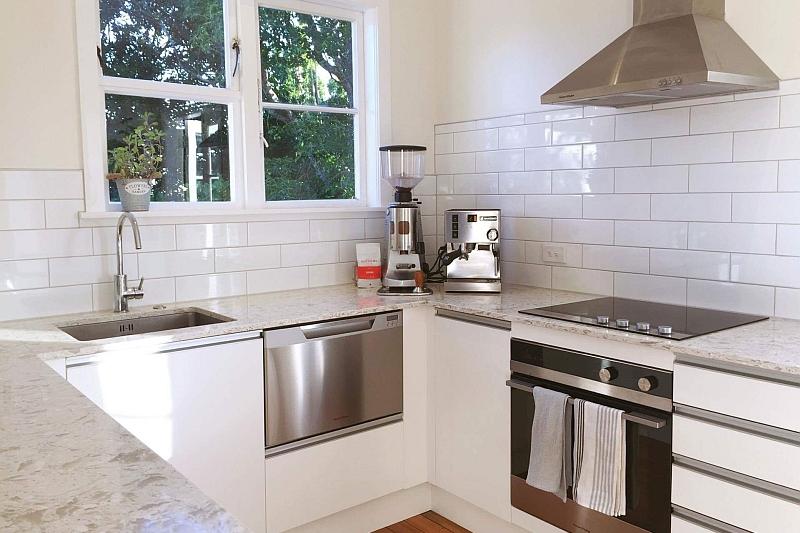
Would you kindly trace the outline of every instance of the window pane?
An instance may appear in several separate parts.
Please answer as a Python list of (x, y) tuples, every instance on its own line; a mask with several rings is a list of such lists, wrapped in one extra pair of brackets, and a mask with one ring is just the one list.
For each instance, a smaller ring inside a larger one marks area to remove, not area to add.
[[(164, 133), (164, 166), (162, 178), (157, 181), (151, 196), (152, 201), (177, 202), (213, 202), (230, 201), (230, 155), (228, 133), (228, 109), (226, 105), (117, 95), (106, 95), (107, 143), (109, 151), (122, 144), (122, 139), (141, 123), (144, 112), (152, 113), (152, 119)], [(115, 185), (109, 184), (111, 201), (119, 201)]]
[(350, 199), (355, 197), (354, 115), (308, 112), (295, 112), (286, 110), (264, 109), (264, 134), (269, 147), (265, 149), (265, 171), (266, 199), (270, 201), (291, 200)]
[(263, 100), (268, 102), (354, 108), (353, 88), (352, 23), (348, 21), (262, 7), (260, 11), (261, 62), (264, 73)]
[(225, 86), (224, 0), (100, 0), (100, 32), (105, 75), (118, 77), (220, 87)]

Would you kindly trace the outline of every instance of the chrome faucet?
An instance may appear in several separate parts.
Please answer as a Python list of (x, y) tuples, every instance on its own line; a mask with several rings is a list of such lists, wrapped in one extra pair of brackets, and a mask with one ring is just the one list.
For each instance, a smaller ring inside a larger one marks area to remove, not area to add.
[(138, 287), (134, 288), (129, 288), (127, 282), (127, 276), (124, 271), (123, 256), (122, 233), (125, 220), (129, 221), (134, 235), (135, 247), (139, 251), (142, 247), (138, 223), (135, 217), (129, 212), (125, 212), (119, 218), (117, 223), (116, 234), (117, 273), (115, 277), (115, 312), (128, 312), (128, 299), (142, 299), (144, 295), (142, 288), (144, 281), (143, 277), (139, 279)]

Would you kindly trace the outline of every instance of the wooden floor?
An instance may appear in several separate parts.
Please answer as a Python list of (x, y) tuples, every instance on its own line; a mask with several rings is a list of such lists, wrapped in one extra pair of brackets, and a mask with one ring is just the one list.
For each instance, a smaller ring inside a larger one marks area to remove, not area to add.
[(415, 516), (377, 531), (374, 533), (471, 533), (470, 531), (437, 514), (432, 511)]

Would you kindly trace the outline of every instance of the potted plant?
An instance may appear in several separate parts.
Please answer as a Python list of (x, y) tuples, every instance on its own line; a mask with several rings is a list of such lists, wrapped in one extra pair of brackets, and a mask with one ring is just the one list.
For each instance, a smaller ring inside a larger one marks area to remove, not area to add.
[(152, 113), (143, 113), (142, 122), (130, 133), (123, 138), (123, 145), (109, 151), (109, 160), (114, 172), (107, 175), (107, 179), (114, 182), (117, 188), (123, 211), (148, 211), (150, 202), (150, 195), (154, 182), (162, 176), (163, 148), (162, 140), (165, 134), (159, 128), (157, 122), (151, 121)]

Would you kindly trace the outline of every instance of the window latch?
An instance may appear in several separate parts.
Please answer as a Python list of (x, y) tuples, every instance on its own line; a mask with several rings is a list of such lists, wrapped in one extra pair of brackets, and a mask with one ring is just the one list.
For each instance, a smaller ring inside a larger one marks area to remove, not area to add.
[(233, 38), (231, 49), (235, 52), (235, 60), (234, 67), (232, 71), (232, 77), (235, 77), (238, 71), (239, 66), (240, 62), (240, 55), (241, 53), (240, 42), (238, 38)]
[(101, 70), (102, 73), (105, 74), (104, 73), (106, 66), (102, 53), (102, 52), (100, 45), (96, 46), (96, 51), (97, 57)]

